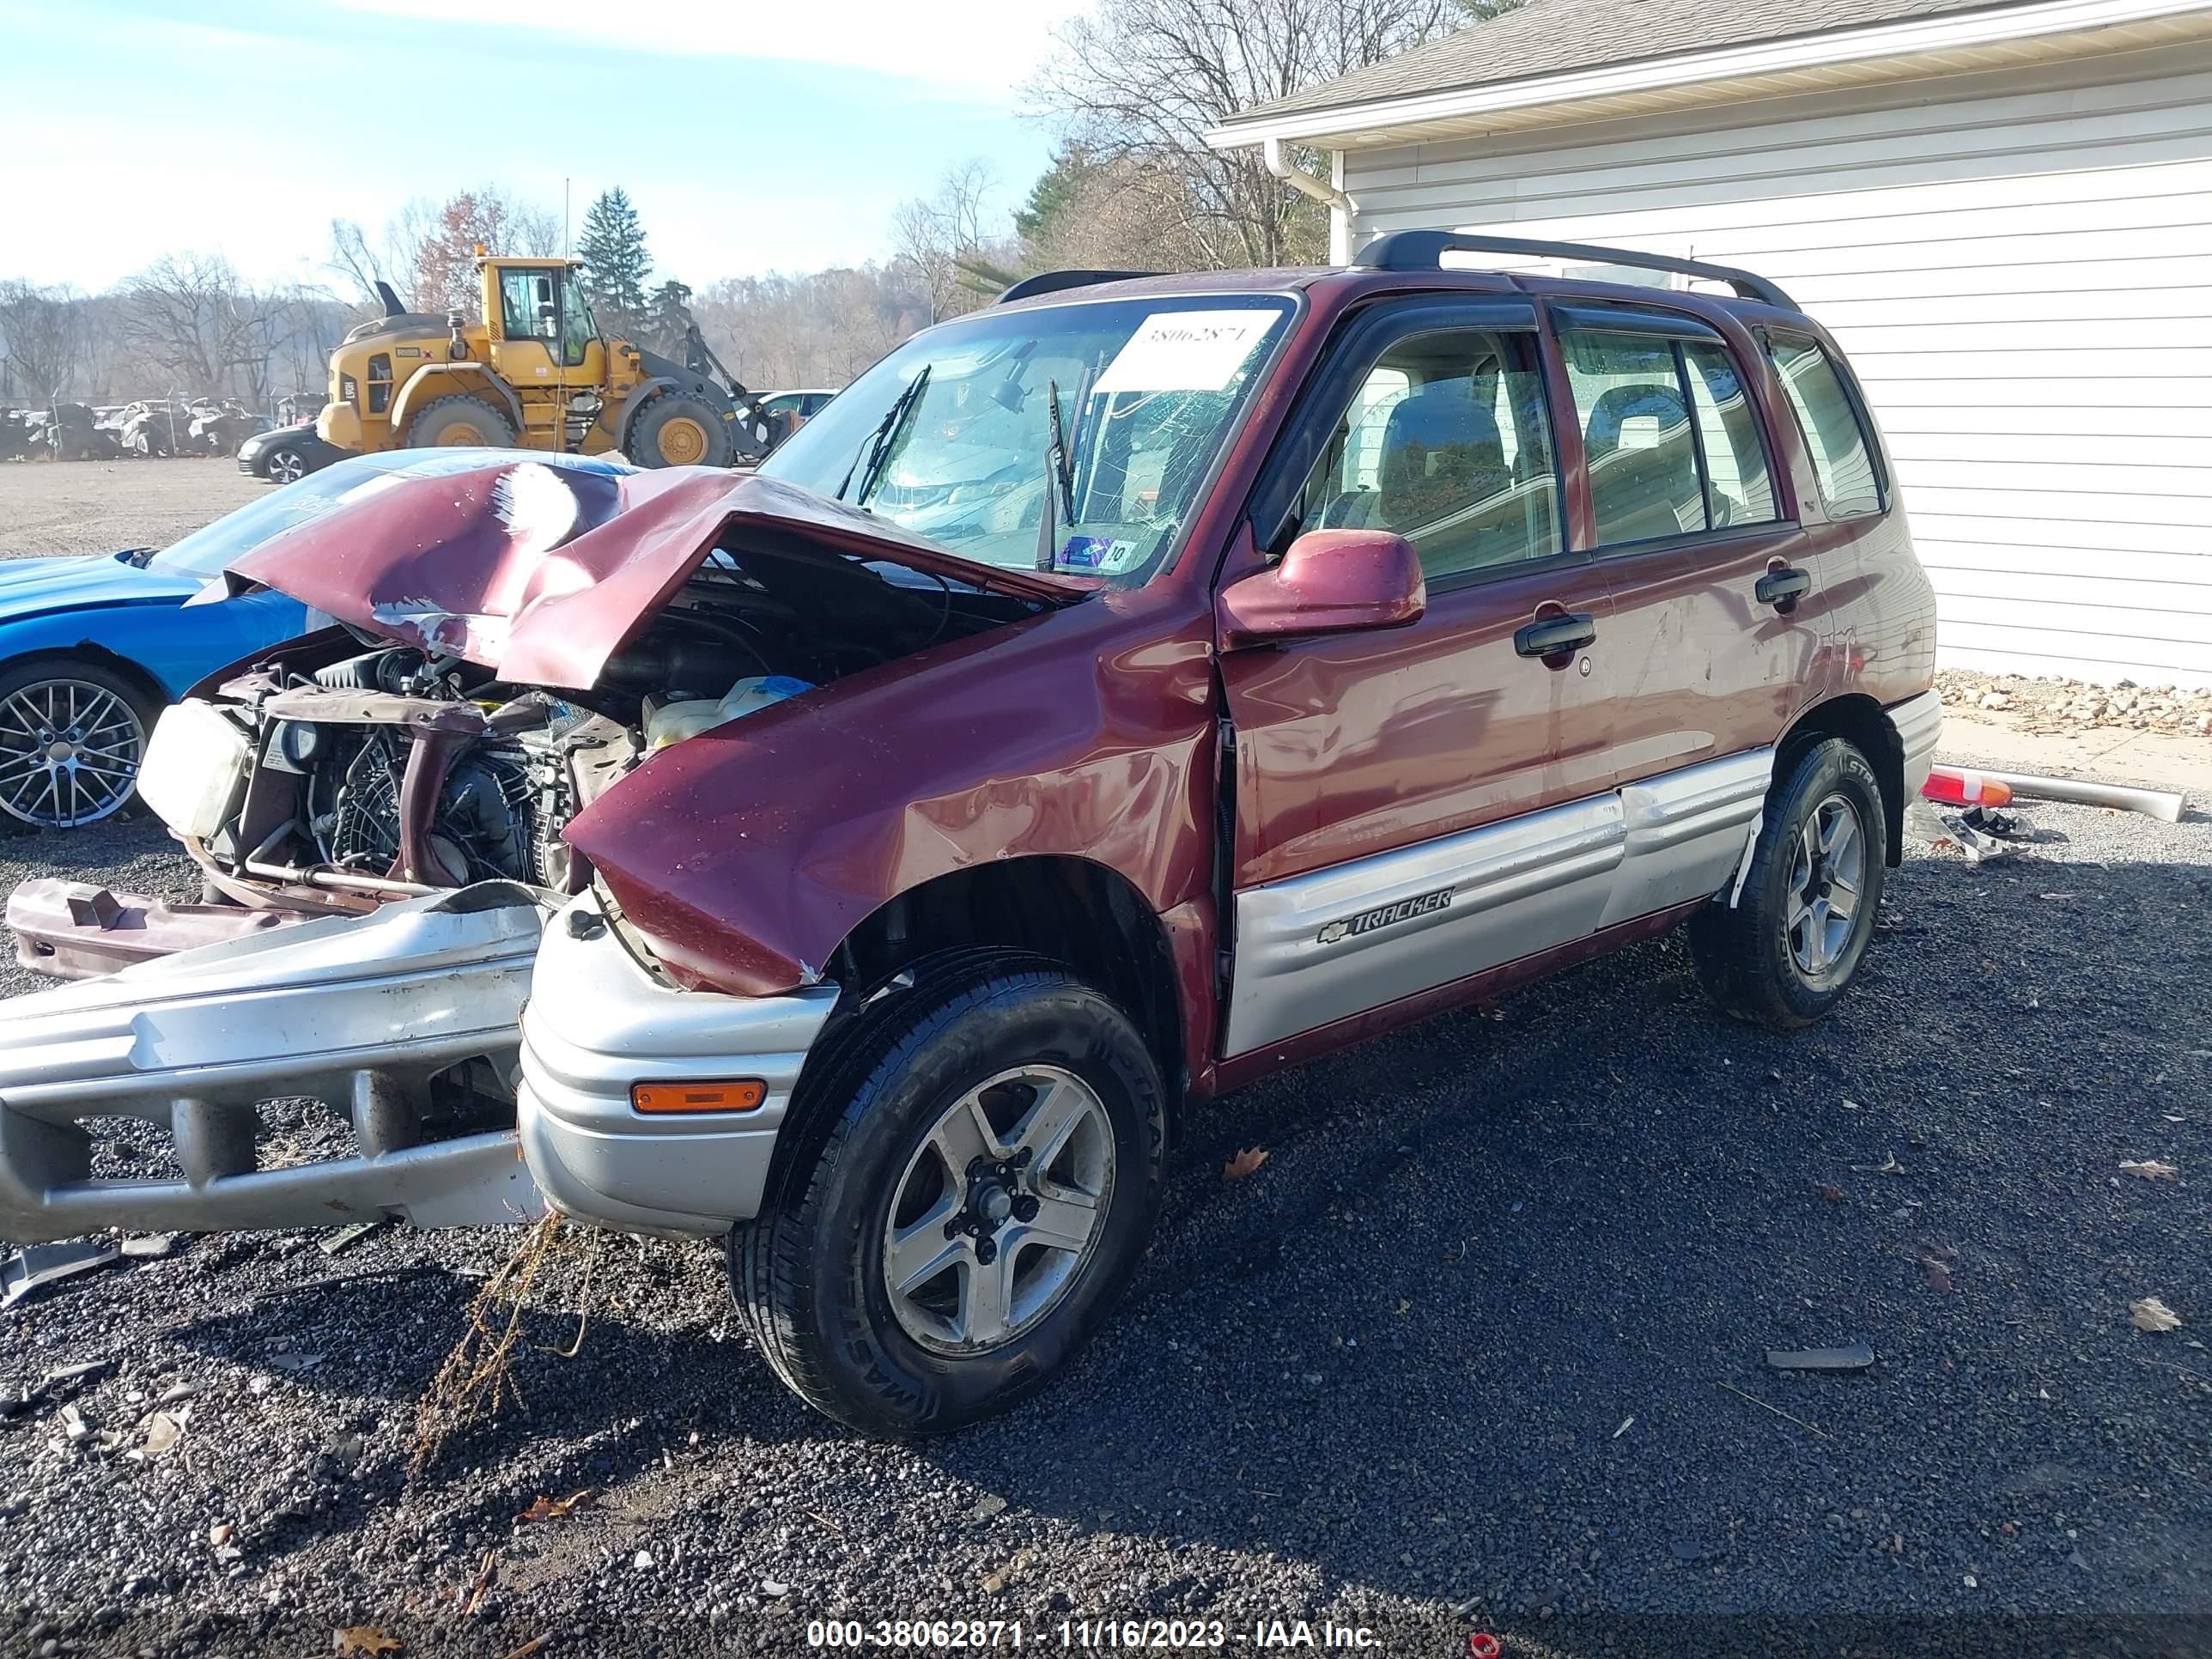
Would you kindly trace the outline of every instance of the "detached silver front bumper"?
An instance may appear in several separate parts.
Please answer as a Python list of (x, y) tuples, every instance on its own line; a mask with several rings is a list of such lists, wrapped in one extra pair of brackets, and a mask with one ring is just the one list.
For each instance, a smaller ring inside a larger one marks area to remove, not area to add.
[[(757, 1213), (778, 1134), (806, 1057), (838, 1000), (834, 985), (761, 999), (671, 989), (639, 964), (607, 923), (595, 895), (585, 894), (547, 925), (524, 1025), (519, 1122), (525, 1152), (541, 1192), (565, 1214), (612, 1229), (678, 1237), (714, 1237)], [(750, 1112), (641, 1115), (629, 1103), (633, 1085), (757, 1078), (767, 1085), (763, 1104)]]
[[(404, 901), (363, 918), (316, 921), (151, 961), (98, 979), (9, 1001), (0, 1022), (0, 1236), (30, 1243), (109, 1226), (204, 1230), (313, 1226), (393, 1214), (425, 1227), (525, 1220), (541, 1209), (511, 1130), (423, 1140), (421, 1118), (433, 1075), (478, 1059), (500, 1078), (513, 1074), (518, 1014), (528, 993), (544, 915), (532, 890), (502, 881)], [(315, 1097), (352, 1119), (353, 1155), (276, 1169), (262, 1169), (255, 1146), (260, 1101), (294, 1097)], [(171, 1179), (94, 1179), (83, 1117), (133, 1116), (168, 1129), (180, 1174)]]

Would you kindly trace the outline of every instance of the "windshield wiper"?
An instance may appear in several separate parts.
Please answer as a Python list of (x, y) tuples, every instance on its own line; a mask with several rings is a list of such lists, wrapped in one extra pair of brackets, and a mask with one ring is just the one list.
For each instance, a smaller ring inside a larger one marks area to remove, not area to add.
[(1036, 569), (1050, 573), (1057, 564), (1058, 528), (1062, 520), (1073, 524), (1073, 482), (1068, 474), (1068, 442), (1055, 380), (1047, 380), (1046, 491), (1035, 561)]
[(836, 490), (836, 499), (844, 500), (846, 488), (853, 483), (854, 469), (860, 471), (859, 489), (853, 501), (856, 507), (864, 505), (902, 434), (908, 417), (917, 406), (931, 376), (931, 365), (925, 365), (894, 402), (874, 432), (863, 455), (858, 455)]

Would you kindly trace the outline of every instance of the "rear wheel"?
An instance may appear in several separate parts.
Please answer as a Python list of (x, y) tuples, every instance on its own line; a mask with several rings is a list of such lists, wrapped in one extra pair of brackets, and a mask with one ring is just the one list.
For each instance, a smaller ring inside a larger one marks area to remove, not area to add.
[(730, 465), (735, 448), (728, 421), (706, 400), (685, 393), (663, 392), (653, 398), (632, 426), (627, 447), (630, 459), (643, 467), (701, 465), (721, 468)]
[(795, 1136), (756, 1221), (738, 1227), (730, 1241), (732, 1289), (760, 1350), (785, 1382), (817, 1409), (862, 1431), (911, 1434), (944, 1431), (1006, 1407), (1049, 1379), (1092, 1335), (1133, 1272), (1151, 1231), (1163, 1188), (1164, 1105), (1159, 1072), (1137, 1030), (1114, 1003), (1041, 958), (972, 956), (917, 972), (914, 988), (884, 998), (821, 1054), (822, 1079), (785, 1134)]
[(514, 443), (516, 430), (506, 414), (487, 400), (475, 394), (458, 393), (434, 399), (410, 421), (406, 430), (407, 447), (507, 447)]
[(79, 828), (112, 816), (131, 801), (155, 712), (139, 690), (102, 665), (61, 659), (29, 665), (0, 675), (0, 821), (11, 829)]
[(1885, 876), (1887, 823), (1879, 781), (1865, 757), (1846, 739), (1827, 738), (1801, 752), (1771, 798), (1741, 892), (1734, 909), (1715, 901), (1693, 915), (1687, 933), (1694, 965), (1707, 991), (1725, 1012), (1776, 1030), (1800, 1028), (1826, 1015), (1838, 1001), (1860, 965), (1870, 940)]

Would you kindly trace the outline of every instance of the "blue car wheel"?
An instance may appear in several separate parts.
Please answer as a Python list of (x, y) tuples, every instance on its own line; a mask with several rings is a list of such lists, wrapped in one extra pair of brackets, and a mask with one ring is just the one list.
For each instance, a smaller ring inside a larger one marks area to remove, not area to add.
[(30, 664), (0, 676), (0, 811), (17, 826), (52, 830), (80, 827), (112, 817), (131, 800), (154, 717), (139, 690), (107, 670), (87, 662), (57, 660)]

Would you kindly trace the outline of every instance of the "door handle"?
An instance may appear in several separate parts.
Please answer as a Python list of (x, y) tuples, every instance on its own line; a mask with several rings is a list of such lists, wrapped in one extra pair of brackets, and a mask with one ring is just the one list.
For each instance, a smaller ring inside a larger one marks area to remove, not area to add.
[(1523, 626), (1514, 635), (1516, 652), (1524, 657), (1542, 659), (1571, 653), (1593, 644), (1597, 637), (1594, 617), (1587, 614), (1571, 613), (1547, 617)]
[(1785, 568), (1771, 570), (1759, 578), (1755, 585), (1754, 592), (1758, 603), (1776, 606), (1785, 611), (1794, 606), (1796, 601), (1811, 590), (1812, 580), (1808, 573), (1796, 568)]

